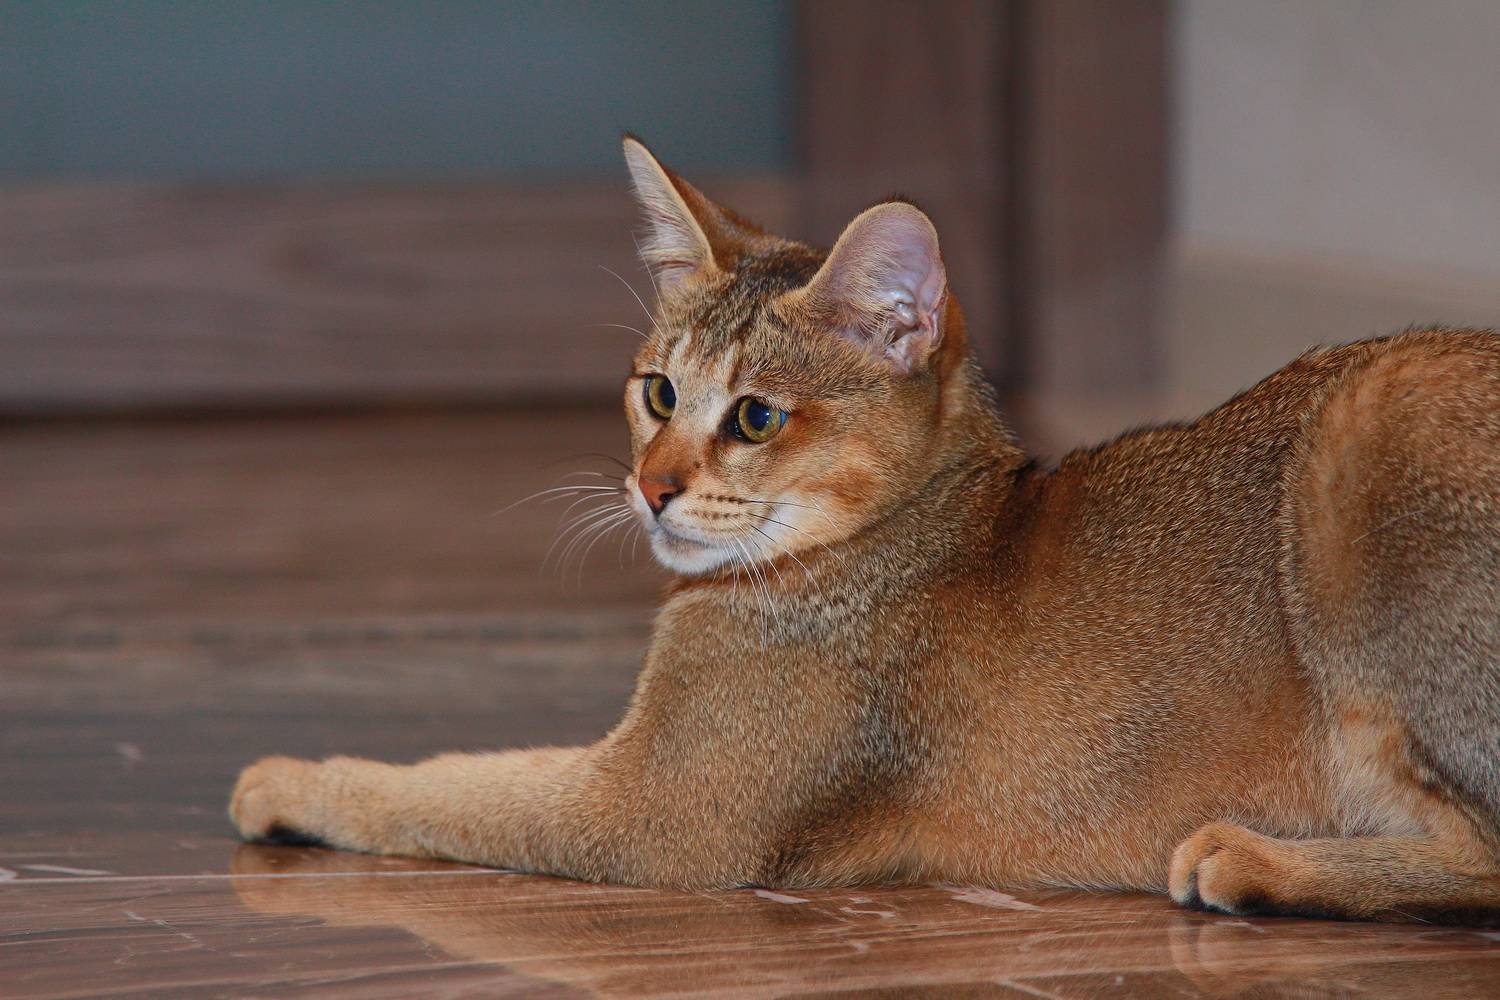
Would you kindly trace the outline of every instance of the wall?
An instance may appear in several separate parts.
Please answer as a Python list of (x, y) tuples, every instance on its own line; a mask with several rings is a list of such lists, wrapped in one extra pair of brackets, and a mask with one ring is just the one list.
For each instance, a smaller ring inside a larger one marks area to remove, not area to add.
[(1437, 272), (1467, 271), (1500, 276), (1500, 41), (1500, 4), (1489, 0), (1181, 0), (1177, 30), (1177, 99), (1181, 130), (1177, 156), (1179, 229), (1191, 241), (1288, 248), (1294, 252), (1379, 258)]
[(653, 0), (490, 2), (387, 0), (351, 2), (137, 0), (113, 3), (0, 1), (0, 181), (88, 177), (117, 179), (364, 178), (386, 179), (623, 177), (617, 145), (621, 130), (637, 131), (682, 169), (710, 173), (763, 173), (782, 168), (790, 154), (790, 14), (781, 0)]

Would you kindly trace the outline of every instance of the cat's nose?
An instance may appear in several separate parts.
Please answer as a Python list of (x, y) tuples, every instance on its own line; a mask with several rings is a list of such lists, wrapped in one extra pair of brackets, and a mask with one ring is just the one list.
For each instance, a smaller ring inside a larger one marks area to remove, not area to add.
[(669, 501), (682, 492), (682, 484), (672, 477), (643, 477), (638, 482), (640, 491), (654, 515), (659, 517)]

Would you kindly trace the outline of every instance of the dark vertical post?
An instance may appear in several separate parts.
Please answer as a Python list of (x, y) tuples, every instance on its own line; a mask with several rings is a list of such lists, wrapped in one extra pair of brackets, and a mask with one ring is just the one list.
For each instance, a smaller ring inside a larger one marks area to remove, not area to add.
[(931, 212), (940, 229), (956, 292), (965, 304), (978, 354), (1010, 399), (1140, 396), (1156, 387), (1161, 365), (1157, 314), (1168, 227), (1168, 0), (933, 0), (805, 0), (798, 7), (800, 54), (799, 128), (805, 178), (805, 229), (816, 238), (831, 239), (854, 213), (886, 194), (907, 193)]
[(1013, 288), (1009, 325), (1022, 342), (1007, 386), (1023, 396), (1082, 398), (1142, 396), (1158, 387), (1162, 363), (1158, 316), (1168, 233), (1169, 167), (1168, 4), (1163, 0), (1023, 0), (1016, 4), (1012, 38), (1014, 75), (1009, 91), (1011, 199), (1007, 209)]
[(922, 4), (897, 0), (807, 0), (799, 5), (800, 73), (799, 131), (805, 176), (804, 215), (806, 236), (829, 243), (856, 213), (892, 193), (912, 198), (932, 216), (942, 237), (952, 285), (964, 305), (979, 357), (995, 372), (1006, 368), (1003, 301), (1009, 292), (1002, 210), (1006, 170), (1002, 81), (1006, 55), (1007, 7), (979, 0), (938, 0)]

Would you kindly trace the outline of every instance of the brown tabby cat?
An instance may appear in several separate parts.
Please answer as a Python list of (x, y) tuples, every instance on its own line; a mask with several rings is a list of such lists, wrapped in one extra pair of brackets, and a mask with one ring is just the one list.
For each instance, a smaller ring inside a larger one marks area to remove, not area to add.
[(624, 396), (635, 458), (626, 493), (662, 562), (677, 571), (625, 720), (594, 746), (438, 757), (409, 767), (352, 759), (263, 759), (241, 775), (230, 812), (246, 838), (303, 838), (350, 850), (456, 859), (593, 880), (685, 888), (908, 882), (1167, 890), (1180, 903), (1224, 912), (1472, 922), (1500, 915), (1500, 336), (1480, 331), (1428, 330), (1309, 353), (1194, 423), (1136, 432), (1039, 469), (1012, 443), (970, 354), (931, 222), (910, 203), (881, 203), (853, 220), (829, 254), (767, 234), (705, 197), (628, 138), (624, 150), (650, 229), (645, 255), (661, 292), (656, 326), (640, 350)]

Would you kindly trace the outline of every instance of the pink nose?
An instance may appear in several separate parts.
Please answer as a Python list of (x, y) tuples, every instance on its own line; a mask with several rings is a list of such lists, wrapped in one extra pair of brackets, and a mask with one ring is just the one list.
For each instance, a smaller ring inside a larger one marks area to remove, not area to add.
[(637, 481), (641, 493), (654, 515), (659, 516), (668, 502), (682, 491), (681, 483), (671, 477), (651, 477), (643, 476)]

